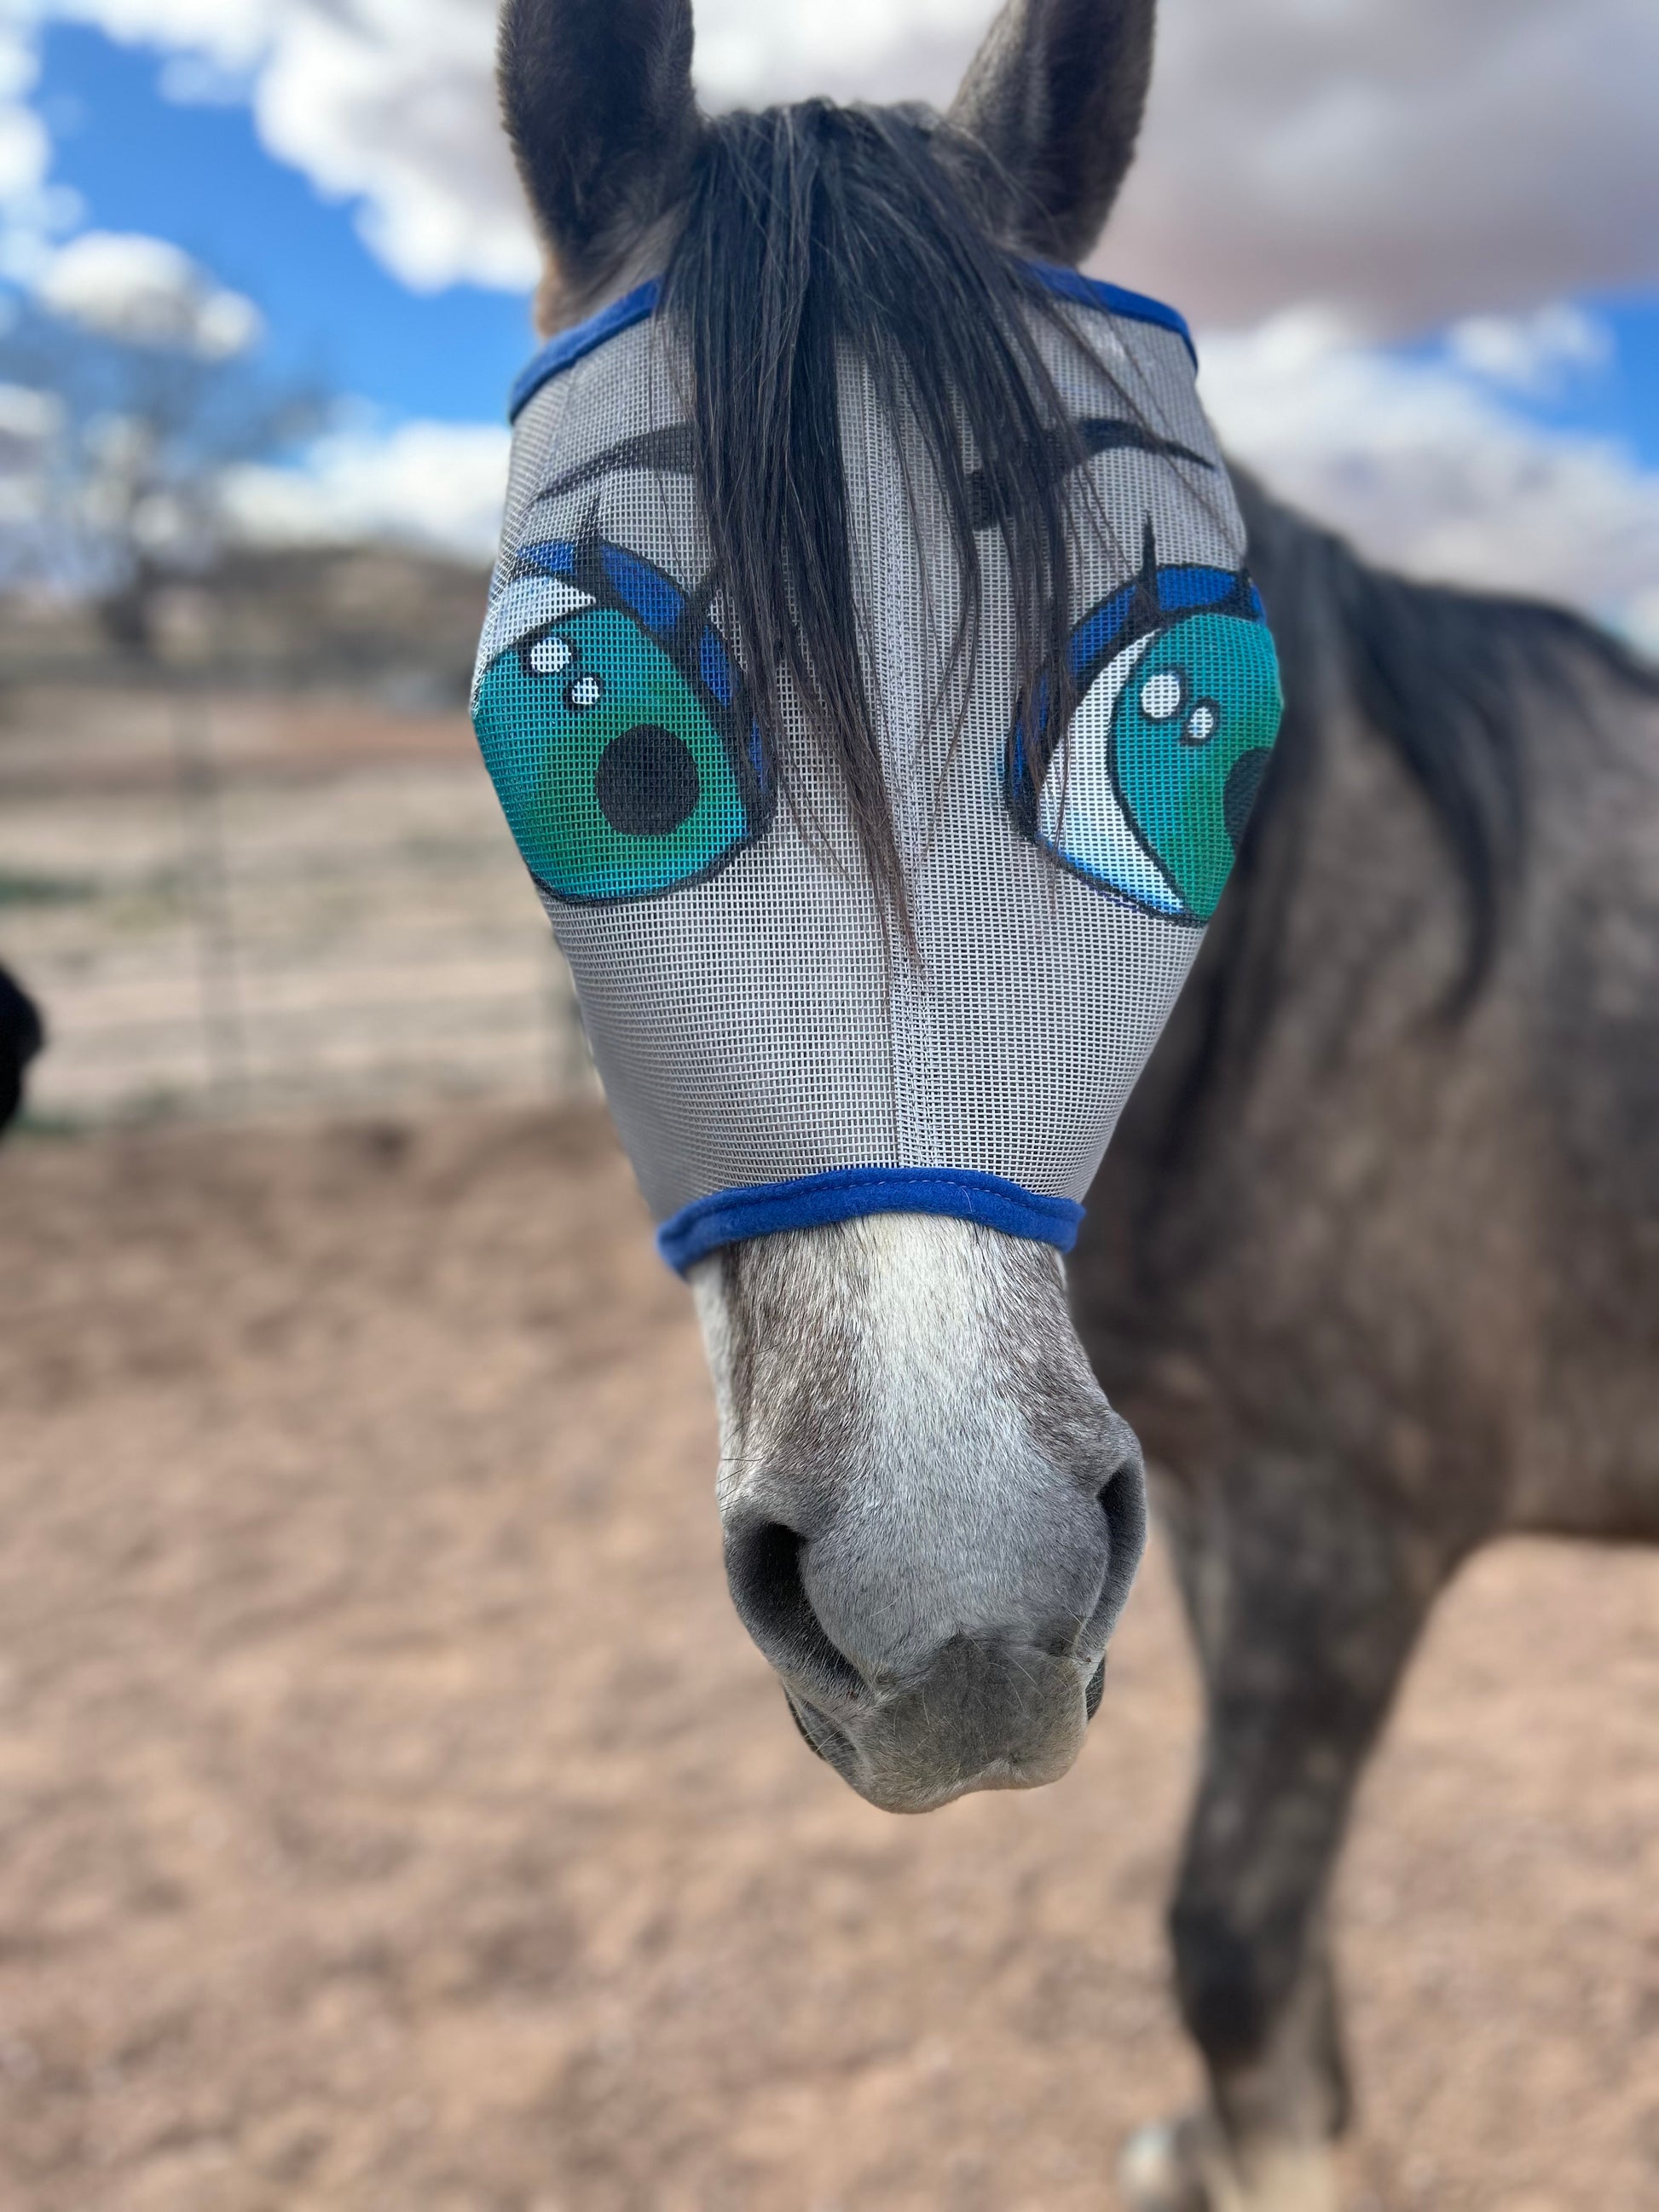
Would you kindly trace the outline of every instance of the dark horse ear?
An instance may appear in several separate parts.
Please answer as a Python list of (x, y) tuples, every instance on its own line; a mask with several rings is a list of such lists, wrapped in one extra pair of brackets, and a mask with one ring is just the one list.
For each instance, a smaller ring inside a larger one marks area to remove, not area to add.
[(989, 161), (975, 167), (975, 186), (1008, 245), (1066, 264), (1082, 260), (1097, 240), (1133, 157), (1151, 77), (1156, 0), (1008, 0), (970, 68), (947, 117), (946, 153), (951, 135), (975, 146)]
[(544, 289), (542, 319), (551, 320), (580, 306), (618, 272), (686, 191), (701, 127), (691, 84), (693, 33), (690, 0), (505, 0), (499, 28), (498, 79), (504, 119), (528, 198), (550, 258), (550, 285)]

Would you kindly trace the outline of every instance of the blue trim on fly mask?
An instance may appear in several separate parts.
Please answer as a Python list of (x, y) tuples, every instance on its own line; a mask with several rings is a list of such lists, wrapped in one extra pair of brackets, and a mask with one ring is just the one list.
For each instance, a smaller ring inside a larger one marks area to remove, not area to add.
[(661, 1224), (657, 1232), (658, 1249), (669, 1265), (683, 1274), (696, 1261), (723, 1245), (781, 1231), (817, 1226), (882, 1212), (924, 1213), (969, 1220), (1018, 1237), (1048, 1243), (1066, 1253), (1073, 1248), (1085, 1212), (1082, 1205), (1069, 1198), (1038, 1194), (996, 1176), (967, 1169), (866, 1167), (839, 1170), (784, 1182), (730, 1188), (693, 1201)]
[[(1133, 580), (1109, 597), (1075, 629), (1067, 652), (1073, 682), (1082, 685), (1116, 646), (1135, 604), (1141, 585)], [(1239, 589), (1238, 573), (1201, 564), (1185, 564), (1157, 572), (1158, 608), (1165, 616), (1221, 605)], [(1248, 600), (1254, 620), (1266, 624), (1266, 611), (1258, 591), (1251, 584)]]
[(1050, 294), (1127, 319), (1142, 321), (1170, 331), (1181, 337), (1196, 368), (1199, 364), (1197, 349), (1187, 321), (1178, 310), (1150, 296), (1089, 276), (1070, 267), (1030, 259), (1023, 265)]
[(534, 356), (515, 380), (509, 397), (508, 418), (511, 422), (548, 380), (574, 364), (611, 338), (652, 315), (658, 303), (661, 286), (655, 279), (647, 281), (587, 319), (555, 335)]
[[(652, 316), (659, 303), (662, 285), (653, 278), (587, 319), (556, 335), (536, 354), (514, 382), (509, 398), (508, 419), (511, 422), (548, 381), (583, 358), (613, 337)], [(1127, 319), (1141, 321), (1172, 331), (1182, 338), (1196, 367), (1199, 359), (1188, 325), (1177, 310), (1149, 296), (1093, 278), (1061, 265), (1030, 259), (1020, 265), (1046, 289), (1059, 297)]]

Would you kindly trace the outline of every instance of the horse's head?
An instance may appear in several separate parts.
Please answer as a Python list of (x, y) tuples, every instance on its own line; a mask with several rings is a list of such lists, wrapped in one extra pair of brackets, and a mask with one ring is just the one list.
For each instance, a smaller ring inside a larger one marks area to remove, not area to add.
[(1185, 328), (1170, 311), (1075, 276), (1130, 159), (1150, 68), (1152, 0), (1012, 0), (948, 116), (807, 106), (708, 121), (693, 102), (686, 0), (508, 0), (501, 52), (507, 118), (548, 250), (547, 347), (520, 385), (507, 526), (473, 699), (484, 755), (577, 980), (597, 1062), (671, 1259), (694, 1284), (722, 1411), (721, 1510), (732, 1593), (813, 1746), (872, 1802), (900, 1810), (1057, 1778), (1075, 1757), (1145, 1534), (1139, 1454), (1093, 1378), (1067, 1315), (1061, 1261), (1119, 1107), (1162, 1025), (1217, 898), (1277, 720), (1277, 679), (1229, 488), (1194, 394)]

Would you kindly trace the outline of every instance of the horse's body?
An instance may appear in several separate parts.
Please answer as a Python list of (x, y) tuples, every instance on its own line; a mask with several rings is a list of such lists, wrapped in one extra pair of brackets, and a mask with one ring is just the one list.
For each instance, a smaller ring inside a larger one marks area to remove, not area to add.
[[(1608, 641), (1564, 615), (1395, 583), (1246, 487), (1251, 565), (1281, 641), (1290, 714), (1212, 939), (1107, 1154), (1067, 1297), (1052, 1252), (969, 1222), (899, 1215), (728, 1243), (694, 1274), (723, 1418), (722, 1510), (732, 1594), (815, 1747), (876, 1802), (920, 1810), (970, 1788), (1026, 1786), (1065, 1771), (1099, 1695), (1089, 1612), (1133, 1552), (1136, 1454), (1089, 1374), (1085, 1352), (1146, 1441), (1186, 1592), (1210, 1700), (1205, 1772), (1172, 1918), (1180, 1992), (1212, 2081), (1205, 2113), (1138, 2140), (1127, 2166), (1131, 2196), (1161, 2212), (1318, 2212), (1334, 2201), (1329, 2145), (1346, 2111), (1325, 1922), (1330, 1875), (1356, 1779), (1434, 1597), (1472, 1548), (1507, 1528), (1659, 1539), (1659, 766), (1636, 700), (1654, 688)], [(804, 368), (797, 335), (824, 312), (820, 212), (861, 192), (865, 236), (916, 185), (939, 245), (1077, 260), (1090, 248), (1129, 161), (1151, 56), (1152, 0), (1012, 0), (944, 125), (905, 118), (875, 131), (817, 108), (725, 134), (696, 114), (685, 0), (509, 0), (501, 70), (508, 123), (549, 251), (543, 325), (556, 331), (655, 272), (687, 234), (717, 291), (726, 249), (754, 254), (756, 295), (720, 302), (757, 390), (702, 392), (699, 435), (737, 456), (738, 504), (765, 528), (779, 481), (810, 515), (833, 450), (833, 348)], [(830, 430), (742, 481), (745, 434), (794, 407)], [(709, 181), (744, 134), (775, 162), (732, 185), (712, 224)], [(940, 311), (932, 336), (968, 354), (983, 333)], [(769, 617), (787, 632), (803, 599), (778, 585)], [(843, 720), (844, 767), (868, 763), (855, 714)], [(967, 194), (941, 216), (931, 165)], [(709, 480), (704, 510), (730, 514), (732, 485)], [(879, 331), (835, 334), (881, 354)], [(842, 651), (823, 630), (807, 662)]]
[[(1131, 2164), (1150, 2205), (1327, 2203), (1326, 2142), (1346, 2110), (1326, 1929), (1327, 1895), (1353, 1790), (1431, 1605), (1470, 1551), (1506, 1531), (1659, 1541), (1659, 716), (1636, 707), (1628, 664), (1594, 633), (1553, 613), (1386, 580), (1257, 493), (1248, 496), (1254, 568), (1277, 625), (1293, 711), (1271, 792), (1210, 943), (1113, 1142), (1071, 1280), (1082, 1340), (1147, 1449), (1161, 1524), (1172, 1540), (1206, 1689), (1205, 1762), (1170, 1920), (1182, 2013), (1207, 2062), (1228, 2155), (1205, 2122), (1143, 2140)], [(1439, 719), (1437, 799), (1426, 799), (1401, 749)], [(1489, 866), (1461, 866), (1446, 825), (1486, 818)], [(1468, 945), (1482, 902), (1496, 903), (1490, 969), (1472, 982)]]

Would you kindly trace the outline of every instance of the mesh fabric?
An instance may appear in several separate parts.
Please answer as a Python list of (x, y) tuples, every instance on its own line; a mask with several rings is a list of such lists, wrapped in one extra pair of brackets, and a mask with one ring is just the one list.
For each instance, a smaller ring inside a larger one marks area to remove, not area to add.
[[(474, 688), (474, 720), (502, 803), (575, 979), (590, 1042), (621, 1135), (677, 1261), (757, 1224), (729, 1195), (783, 1186), (804, 1220), (910, 1202), (987, 1219), (987, 1190), (1013, 1207), (1000, 1224), (1065, 1243), (1117, 1118), (1195, 957), (1279, 720), (1278, 674), (1259, 604), (1243, 574), (1243, 529), (1196, 387), (1179, 319), (1148, 316), (1066, 274), (1062, 312), (1085, 346), (1036, 325), (1065, 403), (1098, 451), (1060, 487), (1074, 510), (1073, 671), (1079, 704), (1052, 746), (1016, 730), (1012, 598), (998, 541), (985, 535), (982, 636), (971, 675), (949, 675), (958, 589), (941, 502), (856, 359), (842, 360), (839, 398), (864, 657), (897, 839), (914, 895), (915, 951), (883, 921), (836, 788), (792, 703), (768, 747), (753, 725), (685, 454), (684, 381), (672, 331), (642, 294), (590, 344), (568, 332), (553, 369), (522, 383), (502, 542)], [(799, 805), (778, 801), (769, 763), (775, 757)]]

